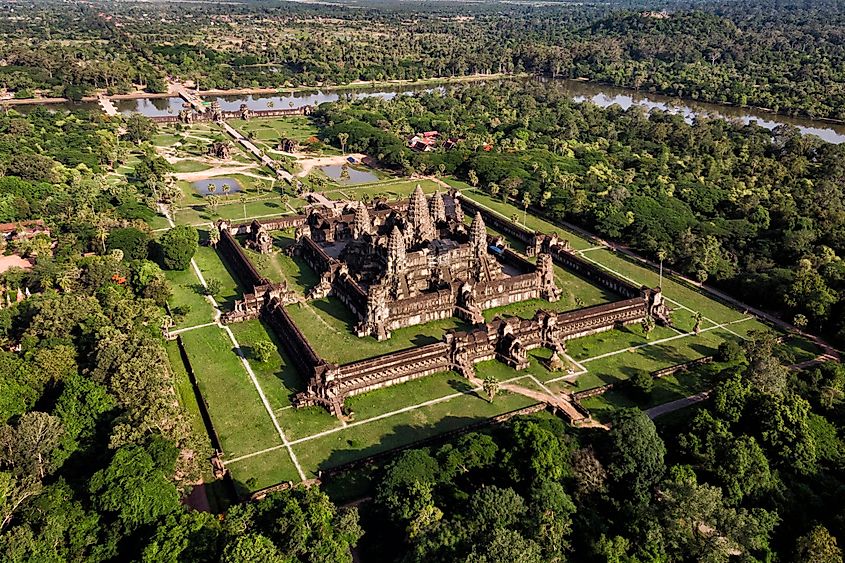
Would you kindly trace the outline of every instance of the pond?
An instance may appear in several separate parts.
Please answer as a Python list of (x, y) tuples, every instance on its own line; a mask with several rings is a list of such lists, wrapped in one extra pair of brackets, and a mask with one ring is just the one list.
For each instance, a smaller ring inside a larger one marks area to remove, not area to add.
[[(341, 184), (356, 184), (373, 182), (379, 180), (378, 176), (371, 172), (346, 165), (325, 165), (317, 168), (321, 171), (328, 177), (334, 181)], [(344, 176), (344, 167), (348, 173), (348, 178)]]
[[(229, 189), (228, 194), (236, 193), (242, 190), (240, 183), (236, 179), (229, 177), (215, 177), (196, 181), (192, 184), (195, 190), (202, 195), (209, 195), (213, 193), (217, 195), (224, 195), (223, 185), (228, 185)], [(211, 185), (215, 186), (213, 190), (208, 189)]]
[(185, 101), (179, 97), (160, 97), (156, 98), (147, 98), (116, 100), (112, 100), (118, 111), (124, 114), (139, 113), (148, 117), (172, 116), (177, 116), (180, 110), (184, 107)]

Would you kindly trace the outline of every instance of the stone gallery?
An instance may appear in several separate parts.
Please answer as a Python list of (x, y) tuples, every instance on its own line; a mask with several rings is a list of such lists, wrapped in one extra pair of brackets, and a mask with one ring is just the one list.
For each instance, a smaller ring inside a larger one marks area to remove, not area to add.
[[(393, 203), (377, 202), (370, 207), (354, 201), (344, 206), (313, 206), (304, 214), (268, 221), (232, 225), (220, 221), (218, 249), (246, 287), (255, 288), (222, 317), (224, 322), (234, 322), (262, 316), (276, 332), (290, 359), (307, 382), (306, 389), (293, 399), (296, 407), (321, 405), (340, 418), (347, 415), (344, 404), (347, 397), (440, 372), (452, 370), (474, 379), (474, 363), (495, 359), (519, 370), (528, 366), (527, 351), (546, 346), (557, 358), (565, 354), (565, 341), (640, 321), (649, 316), (664, 324), (671, 322), (659, 288), (637, 287), (581, 258), (556, 236), (532, 232), (465, 199), (456, 191), (427, 198), (419, 186), (409, 200)], [(337, 297), (357, 318), (357, 336), (386, 340), (393, 330), (454, 316), (474, 327), (465, 332), (448, 331), (439, 342), (342, 365), (330, 364), (317, 354), (284, 307), (303, 299), (315, 299), (331, 295)], [(621, 296), (619, 301), (560, 313), (539, 309), (531, 319), (497, 318), (485, 323), (482, 311), (531, 299), (556, 301), (562, 292), (555, 284), (554, 263)], [(320, 278), (304, 297), (288, 289), (284, 283), (274, 283), (258, 273), (235, 236), (245, 235), (244, 245), (264, 253), (273, 251), (269, 231), (296, 228), (296, 243), (288, 250), (302, 257)], [(502, 236), (488, 234), (487, 227), (524, 243), (536, 262), (508, 248)], [(468, 226), (464, 215), (473, 217)]]

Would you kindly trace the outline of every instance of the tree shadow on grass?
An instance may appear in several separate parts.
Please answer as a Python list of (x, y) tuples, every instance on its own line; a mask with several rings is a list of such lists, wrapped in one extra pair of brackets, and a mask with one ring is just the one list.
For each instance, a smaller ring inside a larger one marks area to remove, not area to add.
[(694, 351), (703, 356), (707, 356), (715, 354), (719, 348), (699, 343), (695, 343), (690, 345), (690, 349), (694, 350)]
[(343, 445), (334, 449), (330, 455), (318, 464), (319, 471), (347, 469), (382, 461), (399, 453), (405, 449), (430, 446), (443, 443), (457, 435), (485, 425), (489, 419), (485, 417), (470, 417), (448, 416), (433, 424), (423, 425), (399, 425), (381, 437), (377, 444), (363, 445), (359, 440), (352, 438), (343, 441)]

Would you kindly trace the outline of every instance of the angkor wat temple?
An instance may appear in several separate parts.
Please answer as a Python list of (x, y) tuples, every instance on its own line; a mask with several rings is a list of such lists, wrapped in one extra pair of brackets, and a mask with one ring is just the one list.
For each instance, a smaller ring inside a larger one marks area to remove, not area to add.
[(488, 235), (481, 213), (476, 213), (469, 227), (465, 224), (462, 209), (453, 196), (436, 193), (428, 200), (418, 186), (407, 205), (369, 209), (360, 203), (352, 215), (334, 214), (314, 208), (307, 215), (305, 224), (298, 230), (296, 250), (321, 277), (320, 283), (309, 292), (309, 299), (333, 295), (343, 301), (358, 318), (357, 336), (373, 336), (380, 340), (389, 338), (392, 330), (455, 316), (473, 324), (483, 324), (483, 310), (526, 300), (540, 298), (555, 302), (561, 294), (555, 283), (551, 256), (545, 253), (539, 255), (536, 265), (507, 248), (499, 239)]
[[(338, 417), (344, 417), (346, 397), (452, 369), (469, 378), (478, 362), (495, 359), (521, 370), (528, 365), (527, 351), (544, 346), (561, 355), (565, 352), (565, 341), (641, 321), (648, 315), (664, 324), (670, 320), (659, 288), (638, 287), (588, 262), (553, 235), (532, 232), (481, 207), (453, 192), (435, 195), (428, 201), (420, 188), (408, 201), (367, 207), (359, 204), (345, 212), (316, 207), (303, 214), (241, 225), (217, 224), (221, 234), (218, 249), (246, 287), (254, 288), (222, 320), (232, 322), (262, 316), (274, 330), (287, 355), (307, 382), (305, 389), (294, 397), (295, 406), (321, 405)], [(333, 294), (358, 317), (357, 335), (386, 339), (393, 330), (455, 315), (473, 326), (469, 331), (447, 331), (441, 341), (343, 365), (331, 364), (319, 356), (285, 309), (302, 298), (316, 298)], [(532, 319), (497, 318), (485, 323), (482, 310), (531, 299), (557, 300), (561, 294), (554, 282), (553, 263), (620, 295), (620, 301), (560, 313), (538, 310)], [(321, 278), (305, 297), (288, 290), (284, 283), (274, 283), (259, 274), (234, 236), (246, 235), (245, 245), (267, 251), (267, 232), (295, 227), (297, 241), (293, 248)], [(497, 232), (523, 242), (536, 263), (508, 248), (500, 237), (487, 234), (487, 224)], [(465, 213), (474, 217), (468, 226), (464, 220)]]

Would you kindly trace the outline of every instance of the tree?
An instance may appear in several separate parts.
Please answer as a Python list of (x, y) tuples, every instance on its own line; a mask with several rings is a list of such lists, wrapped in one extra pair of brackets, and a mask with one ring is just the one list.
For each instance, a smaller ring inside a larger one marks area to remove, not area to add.
[(647, 399), (650, 397), (654, 386), (654, 379), (650, 373), (644, 370), (637, 370), (630, 379), (630, 386), (634, 391), (638, 398)]
[(242, 205), (243, 209), (243, 214), (245, 220), (247, 216), (246, 205), (247, 201), (247, 197), (245, 193), (240, 191), (239, 196), (239, 200)]
[(268, 340), (262, 340), (255, 343), (252, 348), (253, 356), (258, 362), (265, 363), (269, 361), (276, 350), (276, 348), (274, 344)]
[(23, 415), (15, 426), (6, 425), (0, 426), (0, 465), (12, 468), (16, 475), (23, 477), (31, 477), (42, 480), (56, 469), (56, 451), (64, 432), (60, 418), (41, 412), (30, 412)]
[(777, 521), (777, 515), (760, 509), (752, 511), (729, 508), (724, 505), (720, 489), (709, 485), (697, 484), (694, 473), (673, 467), (672, 478), (660, 487), (661, 517), (667, 548), (674, 560), (685, 560), (727, 562), (735, 551), (750, 553), (766, 550), (768, 544), (768, 537)]
[(486, 376), (482, 382), (482, 386), (483, 390), (488, 397), (488, 401), (492, 403), (495, 396), (498, 393), (500, 386), (499, 380), (492, 376)]
[(837, 540), (824, 526), (818, 525), (809, 532), (797, 540), (794, 563), (842, 563), (843, 559), (841, 550), (837, 544)]
[(701, 331), (701, 327), (703, 316), (701, 312), (697, 311), (693, 314), (694, 324), (693, 331), (696, 336), (700, 335)]
[(223, 285), (219, 279), (215, 278), (208, 278), (202, 292), (207, 296), (213, 297), (217, 295), (222, 291)]
[(585, 497), (595, 493), (605, 492), (606, 486), (607, 473), (591, 447), (576, 450), (573, 454), (573, 459), (572, 463), (576, 486), (576, 492), (579, 497)]
[(541, 550), (537, 543), (526, 538), (516, 531), (504, 528), (496, 528), (492, 534), (492, 539), (488, 542), (481, 542), (474, 545), (472, 552), (465, 561), (469, 563), (492, 563), (496, 562), (523, 563), (539, 563), (543, 562)]
[(163, 268), (170, 270), (184, 270), (189, 266), (192, 258), (198, 247), (199, 236), (197, 231), (194, 227), (188, 226), (176, 226), (163, 234), (159, 239), (157, 245), (158, 256), (159, 262)]
[(262, 535), (254, 533), (250, 533), (242, 536), (238, 536), (230, 543), (225, 547), (221, 561), (224, 563), (289, 563), (290, 559), (285, 555), (275, 546), (271, 540)]
[(346, 146), (347, 142), (349, 138), (349, 133), (343, 132), (337, 134), (337, 137), (340, 144), (342, 153), (345, 154)]
[(151, 524), (163, 516), (173, 513), (179, 509), (179, 498), (176, 488), (169, 479), (166, 472), (173, 469), (159, 466), (147, 450), (141, 447), (129, 445), (118, 449), (107, 467), (95, 473), (90, 479), (89, 488), (95, 504), (100, 510), (114, 513), (129, 531), (146, 524)]
[(527, 209), (531, 204), (532, 201), (530, 193), (528, 191), (524, 191), (522, 199), (523, 211), (523, 220), (522, 222), (524, 226), (526, 221), (527, 215)]
[(157, 131), (157, 126), (152, 120), (138, 113), (133, 113), (126, 119), (125, 126), (125, 137), (137, 145), (146, 141), (150, 141)]
[(613, 417), (611, 429), (608, 434), (610, 448), (608, 455), (610, 462), (607, 467), (608, 475), (623, 497), (629, 497), (634, 500), (643, 501), (647, 498), (650, 490), (659, 480), (665, 471), (664, 458), (666, 451), (664, 444), (658, 435), (654, 424), (645, 412), (635, 409), (622, 409)]
[(650, 334), (654, 329), (656, 325), (654, 318), (650, 315), (646, 315), (641, 322), (641, 327), (645, 338), (648, 339)]

